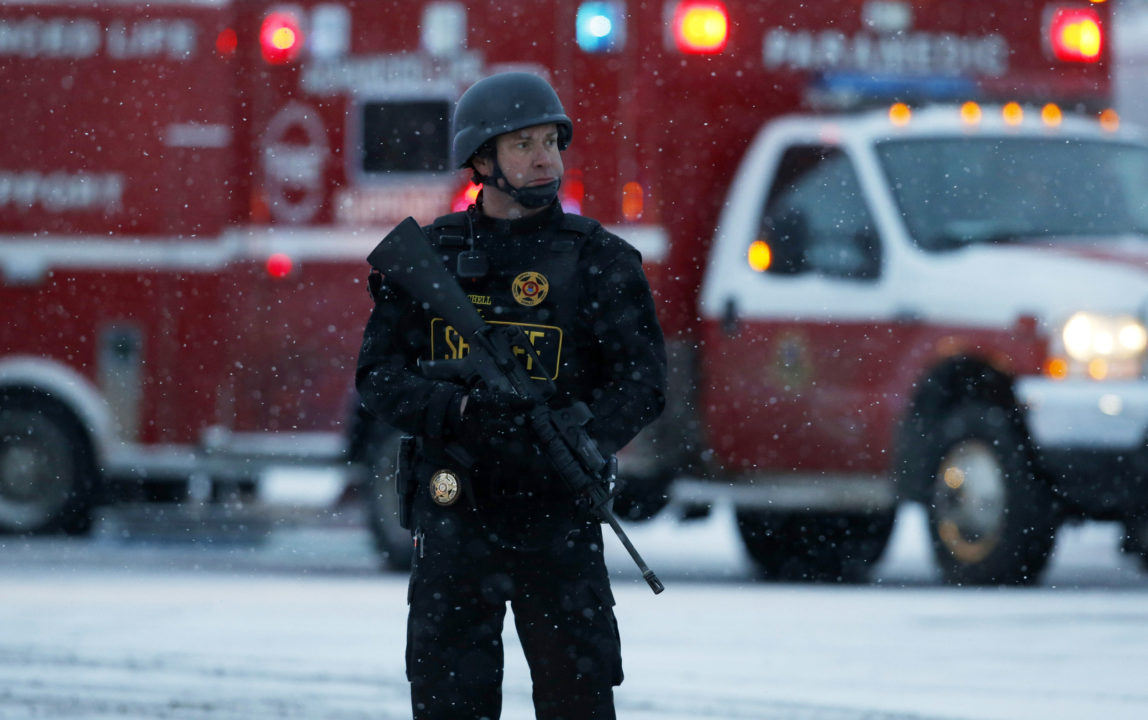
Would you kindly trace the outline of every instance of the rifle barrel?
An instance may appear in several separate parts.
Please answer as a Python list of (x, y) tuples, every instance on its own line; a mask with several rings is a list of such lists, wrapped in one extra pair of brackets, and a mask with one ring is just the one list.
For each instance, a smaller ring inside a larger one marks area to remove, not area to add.
[(648, 566), (625, 532), (621, 527), (616, 517), (606, 508), (602, 506), (598, 515), (609, 524), (639, 569), (643, 578), (651, 588), (655, 595), (659, 594), (664, 590), (664, 586), (657, 576)]

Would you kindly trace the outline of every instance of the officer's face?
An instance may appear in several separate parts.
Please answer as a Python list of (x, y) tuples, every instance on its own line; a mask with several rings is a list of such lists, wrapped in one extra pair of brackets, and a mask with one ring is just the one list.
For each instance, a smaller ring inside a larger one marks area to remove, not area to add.
[[(535, 185), (542, 185), (561, 179), (564, 169), (558, 145), (558, 128), (555, 123), (535, 126), (498, 136), (495, 143), (498, 160), (504, 174), (514, 187), (520, 188)], [(478, 158), (475, 165), (481, 174), (488, 175), (493, 171), (493, 163), (488, 158)]]

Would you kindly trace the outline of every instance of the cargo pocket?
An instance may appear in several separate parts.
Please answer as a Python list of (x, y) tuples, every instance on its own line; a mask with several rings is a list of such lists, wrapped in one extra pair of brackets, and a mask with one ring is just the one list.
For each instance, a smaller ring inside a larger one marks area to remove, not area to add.
[(604, 578), (602, 582), (590, 582), (590, 589), (598, 603), (599, 612), (595, 613), (603, 626), (597, 633), (602, 646), (602, 660), (609, 674), (612, 686), (619, 686), (623, 681), (624, 677), (622, 665), (620, 633), (613, 609), (615, 601), (608, 583), (608, 579)]

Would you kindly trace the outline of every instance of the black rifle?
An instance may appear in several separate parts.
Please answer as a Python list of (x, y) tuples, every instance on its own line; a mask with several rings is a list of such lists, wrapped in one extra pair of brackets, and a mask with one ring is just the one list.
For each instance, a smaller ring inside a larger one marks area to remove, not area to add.
[(459, 378), (471, 387), (481, 382), (492, 390), (510, 393), (533, 402), (533, 406), (526, 414), (534, 439), (559, 476), (576, 497), (586, 501), (591, 512), (603, 522), (608, 523), (625, 547), (655, 594), (662, 592), (664, 587), (653, 571), (649, 569), (609, 508), (611, 464), (584, 428), (594, 416), (584, 403), (578, 402), (563, 410), (552, 410), (545, 401), (555, 393), (555, 386), (548, 378), (541, 383), (534, 381), (515, 353), (528, 353), (539, 367), (542, 362), (519, 326), (486, 324), (457, 282), (445, 269), (443, 258), (433, 250), (419, 225), (411, 218), (407, 218), (385, 237), (368, 257), (368, 262), (388, 279), (405, 290), (426, 308), (443, 317), (470, 345), (469, 354), (457, 360), (441, 360), (419, 364), (427, 376)]

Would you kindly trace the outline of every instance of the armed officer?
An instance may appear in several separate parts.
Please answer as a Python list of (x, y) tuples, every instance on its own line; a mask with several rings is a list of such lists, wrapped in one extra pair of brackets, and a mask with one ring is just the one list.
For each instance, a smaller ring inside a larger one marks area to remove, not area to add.
[[(427, 376), (418, 363), (465, 356), (466, 341), (392, 282), (374, 273), (370, 281), (375, 305), (364, 334), (356, 380), (364, 404), (378, 419), (413, 436), (401, 461), (400, 491), (409, 503), (414, 549), (409, 595), (407, 668), (415, 720), (500, 717), (503, 664), (502, 628), (508, 601), (530, 669), (536, 717), (548, 720), (614, 719), (613, 688), (623, 680), (620, 646), (600, 527), (541, 454), (524, 415), (531, 405), (516, 396)], [(453, 161), (483, 185), (475, 204), (465, 212), (443, 216), (423, 230), (486, 322), (519, 324), (537, 354), (522, 353), (532, 378), (553, 381), (556, 390), (547, 402), (555, 411), (583, 401), (594, 414), (586, 429), (605, 455), (616, 452), (662, 412), (665, 388), (665, 349), (638, 251), (591, 219), (563, 212), (557, 197), (564, 169), (561, 154), (572, 140), (573, 126), (550, 84), (529, 73), (502, 73), (481, 80), (460, 97), (454, 116)]]

